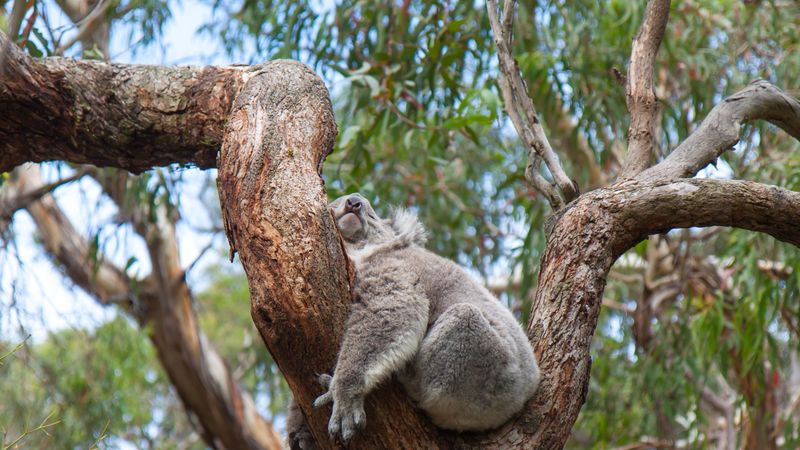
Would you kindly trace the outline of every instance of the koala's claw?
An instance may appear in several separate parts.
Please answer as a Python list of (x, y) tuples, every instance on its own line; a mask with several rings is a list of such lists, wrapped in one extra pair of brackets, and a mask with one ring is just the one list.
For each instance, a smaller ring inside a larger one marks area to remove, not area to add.
[(319, 374), (317, 380), (319, 384), (326, 388), (329, 388), (332, 380), (333, 378), (331, 375), (322, 373), (324, 374)]
[(363, 408), (363, 399), (353, 399), (351, 404), (344, 406), (339, 406), (339, 402), (334, 402), (334, 410), (328, 425), (328, 431), (331, 436), (340, 435), (343, 441), (349, 441), (357, 431), (364, 428), (366, 424), (366, 415)]
[(332, 397), (332, 393), (329, 391), (325, 393), (316, 398), (313, 404), (314, 407), (320, 407), (325, 405), (329, 403), (333, 400)]
[(326, 374), (322, 374), (318, 376), (318, 383), (328, 390), (327, 392), (317, 397), (313, 403), (314, 407), (321, 407), (333, 401), (332, 392), (330, 387), (333, 376)]

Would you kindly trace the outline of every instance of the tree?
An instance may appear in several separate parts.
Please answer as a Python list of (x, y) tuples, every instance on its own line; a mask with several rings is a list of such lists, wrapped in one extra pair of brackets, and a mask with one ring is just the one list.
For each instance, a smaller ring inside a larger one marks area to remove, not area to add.
[[(170, 162), (212, 165), (214, 149), (221, 144), (218, 185), (231, 249), (238, 252), (250, 280), (253, 319), (308, 418), (322, 446), (331, 445), (324, 433), (327, 412), (310, 409), (310, 401), (319, 391), (313, 376), (332, 367), (346, 308), (350, 270), (324, 207), (326, 198), (320, 176), (322, 161), (332, 150), (335, 128), (326, 89), (307, 67), (280, 61), (251, 69), (149, 69), (63, 60), (35, 62), (5, 44), (6, 72), (0, 101), (5, 107), (0, 133), (5, 152), (0, 167), (4, 171), (25, 160), (57, 159), (113, 165), (135, 171)], [(652, 78), (655, 56), (666, 26), (669, 2), (650, 1), (633, 46), (627, 78), (622, 76), (632, 117), (627, 153), (621, 161), (620, 181), (581, 195), (549, 146), (539, 118), (511, 55), (512, 2), (500, 10), (490, 1), (489, 12), (503, 76), (499, 84), (506, 108), (530, 155), (528, 181), (553, 207), (528, 329), (542, 369), (543, 385), (524, 414), (499, 430), (482, 436), (459, 436), (437, 431), (415, 412), (395, 385), (373, 397), (368, 408), (369, 432), (353, 444), (360, 446), (406, 443), (498, 447), (519, 446), (549, 448), (563, 446), (583, 404), (589, 384), (589, 345), (596, 326), (609, 270), (616, 259), (648, 236), (675, 228), (721, 225), (763, 232), (797, 247), (800, 193), (755, 182), (712, 179), (689, 179), (738, 141), (742, 123), (764, 118), (798, 137), (798, 101), (761, 80), (722, 100), (691, 135), (660, 162), (652, 166), (658, 113)], [(746, 445), (759, 449), (773, 441), (770, 422), (750, 413)], [(648, 303), (642, 302), (635, 311), (645, 319), (636, 323), (642, 348), (648, 349)], [(140, 75), (157, 71), (160, 79), (179, 80), (173, 89), (158, 89)], [(37, 148), (52, 148), (48, 154), (30, 153), (30, 142)], [(41, 129), (46, 124), (50, 137), (24, 131)], [(18, 144), (19, 136), (29, 137), (26, 147)], [(132, 155), (131, 144), (145, 153)], [(220, 127), (228, 119), (224, 140)], [(539, 172), (543, 160), (548, 172)], [(38, 99), (25, 93), (40, 92)]]

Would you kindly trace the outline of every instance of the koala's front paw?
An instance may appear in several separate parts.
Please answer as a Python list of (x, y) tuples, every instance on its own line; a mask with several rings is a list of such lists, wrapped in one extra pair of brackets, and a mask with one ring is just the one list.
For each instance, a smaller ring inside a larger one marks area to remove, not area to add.
[(333, 379), (330, 375), (324, 374), (318, 378), (319, 383), (329, 390), (317, 398), (314, 403), (314, 407), (319, 407), (333, 401), (333, 411), (328, 426), (329, 434), (333, 437), (340, 435), (343, 441), (347, 441), (354, 435), (357, 430), (364, 428), (366, 421), (366, 417), (363, 404), (364, 400), (363, 396), (356, 396), (348, 395), (335, 388)]

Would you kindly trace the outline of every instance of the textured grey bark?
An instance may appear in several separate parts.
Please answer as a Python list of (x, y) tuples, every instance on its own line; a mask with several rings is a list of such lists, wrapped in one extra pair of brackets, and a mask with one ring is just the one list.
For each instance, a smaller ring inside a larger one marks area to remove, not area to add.
[(121, 168), (136, 172), (173, 163), (193, 165), (203, 168), (214, 167), (224, 125), (234, 97), (254, 68), (200, 68), (129, 65), (59, 58), (32, 59), (23, 53), (0, 31), (0, 173), (23, 163), (58, 160)]

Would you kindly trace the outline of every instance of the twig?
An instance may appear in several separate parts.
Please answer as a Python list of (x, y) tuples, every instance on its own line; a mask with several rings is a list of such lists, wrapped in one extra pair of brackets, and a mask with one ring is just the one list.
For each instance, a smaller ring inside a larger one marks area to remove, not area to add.
[(75, 23), (78, 28), (77, 33), (64, 43), (59, 46), (54, 52), (55, 55), (61, 56), (68, 49), (76, 43), (84, 39), (96, 30), (98, 26), (102, 24), (106, 14), (112, 6), (114, 6), (115, 2), (101, 0), (92, 10), (87, 16)]
[(18, 210), (24, 208), (29, 204), (52, 192), (59, 187), (79, 179), (88, 173), (88, 169), (81, 168), (74, 174), (70, 176), (51, 183), (45, 184), (19, 194), (7, 199), (0, 198), (0, 220), (10, 220), (14, 213)]
[[(516, 62), (511, 55), (512, 32), (514, 0), (506, 0), (504, 4), (502, 23), (498, 17), (497, 0), (488, 0), (487, 9), (497, 49), (500, 73), (498, 83), (503, 96), (505, 108), (514, 126), (523, 142), (529, 149), (529, 168), (534, 169), (539, 166), (534, 155), (543, 160), (552, 176), (558, 191), (534, 170), (525, 171), (530, 183), (547, 197), (554, 209), (558, 209), (578, 196), (578, 191), (573, 181), (566, 175), (555, 153), (548, 142), (539, 118), (522, 79)], [(517, 108), (521, 109), (526, 121), (522, 116)]]
[(653, 86), (653, 72), (657, 53), (664, 34), (669, 16), (670, 0), (650, 0), (647, 5), (643, 21), (639, 30), (633, 41), (626, 85), (626, 103), (631, 116), (628, 152), (620, 176), (623, 180), (632, 178), (650, 166), (655, 142), (655, 127), (659, 112), (658, 101)]

